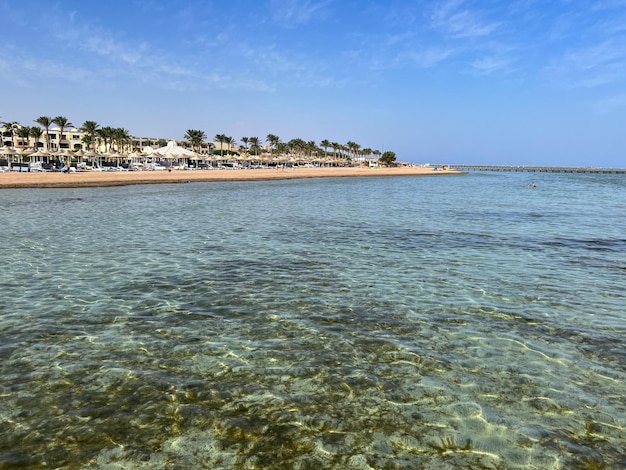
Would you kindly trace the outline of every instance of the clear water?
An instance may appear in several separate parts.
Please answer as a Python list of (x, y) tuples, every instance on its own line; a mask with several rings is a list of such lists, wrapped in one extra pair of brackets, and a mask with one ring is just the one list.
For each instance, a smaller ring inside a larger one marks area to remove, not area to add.
[[(478, 173), (461, 176), (321, 179), (266, 182), (203, 183), (105, 188), (3, 190), (0, 194), (0, 468), (176, 468), (305, 469), (522, 468), (526, 469), (619, 468), (626, 466), (626, 180), (625, 175)], [(527, 188), (533, 177), (539, 186)]]

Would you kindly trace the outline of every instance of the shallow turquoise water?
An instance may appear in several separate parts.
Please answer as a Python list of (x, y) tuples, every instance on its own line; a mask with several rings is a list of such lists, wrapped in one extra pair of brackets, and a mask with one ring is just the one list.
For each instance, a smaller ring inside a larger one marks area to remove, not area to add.
[[(0, 194), (0, 257), (3, 266), (0, 283), (0, 468), (355, 468), (620, 468), (626, 466), (626, 406), (623, 398), (626, 375), (626, 180), (623, 175), (477, 173), (462, 176), (322, 179), (269, 182), (204, 183), (103, 188), (3, 190)], [(539, 187), (527, 188), (534, 178)]]

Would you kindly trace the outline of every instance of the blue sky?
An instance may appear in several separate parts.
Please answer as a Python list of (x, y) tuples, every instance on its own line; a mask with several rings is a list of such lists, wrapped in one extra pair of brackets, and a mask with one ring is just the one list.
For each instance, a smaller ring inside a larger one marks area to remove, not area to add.
[(353, 141), (374, 149), (395, 151), (399, 160), (419, 162), (566, 165), (626, 167), (626, 0), (384, 0), (246, 0), (214, 1), (141, 0), (77, 1), (1, 0), (0, 119), (30, 125), (40, 115), (66, 115), (77, 127), (86, 120), (128, 129), (132, 135), (182, 138), (187, 129), (202, 129), (210, 138), (219, 133), (235, 137), (278, 135), (284, 142), (297, 137), (307, 140)]

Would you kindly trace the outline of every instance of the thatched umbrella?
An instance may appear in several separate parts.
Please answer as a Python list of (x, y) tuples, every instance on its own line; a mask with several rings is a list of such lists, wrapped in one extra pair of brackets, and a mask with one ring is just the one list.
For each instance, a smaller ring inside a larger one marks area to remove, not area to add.
[(153, 155), (157, 156), (161, 156), (168, 160), (168, 166), (172, 166), (173, 161), (176, 160), (180, 164), (182, 159), (184, 161), (189, 158), (197, 157), (196, 152), (192, 151), (181, 146), (178, 146), (175, 141), (170, 141), (166, 146), (158, 148), (153, 151)]
[(31, 154), (34, 153), (34, 150), (30, 149), (19, 148), (15, 150), (15, 151), (18, 157), (19, 163), (22, 163), (23, 161), (23, 157)]
[(0, 155), (6, 158), (8, 168), (11, 169), (11, 157), (17, 154), (14, 148), (5, 146), (0, 153)]
[(99, 153), (96, 152), (92, 150), (88, 150), (83, 152), (83, 158), (86, 158), (87, 161), (93, 168), (94, 164), (94, 159), (99, 167), (98, 162)]
[(64, 163), (67, 162), (65, 166), (71, 166), (71, 162), (73, 154), (73, 152), (69, 149), (65, 148), (60, 151), (57, 155), (61, 157), (65, 157), (63, 159)]

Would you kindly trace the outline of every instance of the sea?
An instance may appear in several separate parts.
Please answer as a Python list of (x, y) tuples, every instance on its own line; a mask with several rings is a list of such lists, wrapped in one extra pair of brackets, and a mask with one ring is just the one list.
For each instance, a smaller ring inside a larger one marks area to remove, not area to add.
[(626, 469), (626, 174), (472, 172), (462, 175), (367, 177), (140, 185), (102, 188), (2, 189), (0, 195), (0, 469)]

